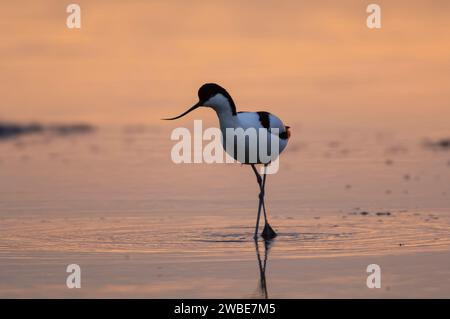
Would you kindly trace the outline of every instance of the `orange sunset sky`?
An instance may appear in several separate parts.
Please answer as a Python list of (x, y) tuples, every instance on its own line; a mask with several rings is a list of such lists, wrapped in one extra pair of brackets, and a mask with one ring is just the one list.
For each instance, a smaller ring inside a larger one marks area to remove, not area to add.
[[(255, 1), (105, 1), (76, 1), (81, 7), (81, 30), (71, 30), (66, 27), (68, 1), (1, 1), (0, 36), (0, 94), (1, 98), (0, 120), (57, 122), (72, 121), (85, 121), (96, 124), (115, 124), (138, 123), (161, 125), (159, 118), (180, 113), (196, 102), (196, 91), (203, 82), (216, 82), (229, 89), (240, 110), (268, 110), (295, 124), (352, 126), (356, 125), (424, 132), (446, 129), (450, 116), (450, 2), (445, 0), (424, 1)], [(382, 29), (371, 30), (366, 27), (366, 6), (373, 2), (380, 4), (382, 11)], [(196, 116), (215, 116), (202, 109)]]

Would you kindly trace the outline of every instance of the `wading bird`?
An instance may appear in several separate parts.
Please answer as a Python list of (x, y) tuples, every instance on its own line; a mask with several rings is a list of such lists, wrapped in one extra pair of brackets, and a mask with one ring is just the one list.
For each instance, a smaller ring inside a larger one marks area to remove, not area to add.
[[(289, 126), (285, 126), (281, 120), (274, 115), (264, 111), (256, 112), (237, 112), (235, 104), (230, 94), (222, 87), (213, 83), (207, 83), (200, 87), (198, 93), (199, 101), (189, 109), (180, 115), (172, 118), (167, 118), (163, 120), (174, 120), (182, 117), (201, 106), (211, 108), (216, 112), (219, 119), (220, 127), (222, 134), (222, 145), (227, 153), (243, 164), (249, 164), (255, 173), (260, 190), (258, 211), (254, 235), (254, 239), (257, 239), (261, 212), (261, 208), (264, 213), (265, 225), (262, 233), (262, 237), (267, 240), (276, 237), (277, 235), (268, 222), (264, 201), (266, 178), (266, 171), (267, 167), (285, 148), (290, 137), (290, 133)], [(267, 140), (262, 143), (267, 143), (267, 149), (270, 149), (272, 140), (277, 141), (277, 151), (272, 154), (276, 154), (268, 159), (263, 160), (258, 151), (263, 137)], [(265, 134), (257, 134), (257, 143), (258, 147), (252, 147), (252, 143), (243, 132), (248, 129), (263, 130)], [(227, 129), (234, 129), (237, 135), (244, 135), (243, 138), (235, 135), (233, 143), (226, 143)], [(257, 163), (264, 165), (264, 170), (261, 176), (256, 167)], [(241, 148), (245, 149), (245, 156), (241, 158), (236, 150)], [(245, 143), (245, 145), (239, 145), (239, 143)]]

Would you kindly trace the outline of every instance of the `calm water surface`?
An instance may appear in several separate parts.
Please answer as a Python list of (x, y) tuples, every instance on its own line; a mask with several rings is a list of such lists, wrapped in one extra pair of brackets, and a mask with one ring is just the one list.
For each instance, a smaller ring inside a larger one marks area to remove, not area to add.
[[(240, 296), (239, 276), (231, 265), (215, 268), (221, 263), (236, 262), (255, 266), (255, 256), (267, 254), (271, 263), (300, 260), (309, 261), (340, 258), (384, 257), (447, 252), (450, 246), (450, 152), (424, 147), (420, 137), (406, 138), (386, 133), (372, 133), (350, 134), (338, 131), (293, 139), (282, 159), (279, 173), (268, 177), (267, 201), (271, 222), (280, 235), (266, 250), (263, 244), (256, 250), (255, 243), (251, 240), (257, 205), (257, 186), (252, 172), (248, 167), (235, 164), (197, 164), (175, 165), (170, 159), (170, 131), (165, 128), (137, 127), (116, 128), (106, 127), (91, 134), (60, 137), (48, 135), (33, 135), (0, 141), (0, 166), (0, 252), (2, 275), (0, 289), (2, 296), (64, 296), (66, 292), (55, 278), (64, 278), (64, 262), (87, 264), (97, 272), (119, 279), (108, 284), (98, 282), (98, 275), (89, 280), (103, 287), (99, 290), (92, 285), (79, 296), (205, 296)], [(228, 277), (219, 282), (232, 288), (232, 292), (219, 289), (199, 290), (195, 288), (197, 262), (202, 262), (207, 271)], [(151, 289), (132, 282), (144, 271), (140, 266), (149, 269), (150, 275), (161, 274), (151, 285)], [(279, 296), (316, 296), (301, 290), (286, 295), (284, 279), (275, 282)], [(169, 284), (163, 277), (185, 274)], [(47, 295), (36, 288), (38, 284), (50, 287)], [(349, 270), (349, 264), (345, 262), (337, 268)], [(125, 268), (131, 271), (123, 278), (119, 275)], [(41, 271), (52, 280), (43, 281)], [(286, 266), (294, 276), (298, 270)], [(185, 264), (183, 269), (169, 269)]]

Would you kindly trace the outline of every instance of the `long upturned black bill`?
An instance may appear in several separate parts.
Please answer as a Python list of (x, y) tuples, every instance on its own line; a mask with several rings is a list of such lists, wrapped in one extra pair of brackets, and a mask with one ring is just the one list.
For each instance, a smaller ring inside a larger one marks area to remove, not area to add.
[(161, 120), (175, 120), (180, 118), (184, 116), (197, 108), (201, 106), (201, 102), (199, 102), (197, 103), (189, 109), (180, 115), (172, 118), (164, 118)]

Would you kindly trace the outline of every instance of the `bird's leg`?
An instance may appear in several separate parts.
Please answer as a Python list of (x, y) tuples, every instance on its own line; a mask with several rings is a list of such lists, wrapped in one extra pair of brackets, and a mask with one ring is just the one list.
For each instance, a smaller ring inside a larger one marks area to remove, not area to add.
[(261, 198), (263, 210), (265, 222), (265, 224), (268, 224), (267, 216), (266, 212), (265, 203), (265, 189), (266, 175), (267, 177), (266, 170), (266, 165), (264, 165), (264, 172), (263, 179), (262, 183), (260, 197), (262, 193), (262, 200)]
[(265, 190), (266, 176), (267, 176), (266, 172), (267, 164), (265, 164), (264, 167), (264, 171), (263, 180), (261, 185), (261, 189), (262, 199), (259, 200), (261, 200), (264, 214), (265, 221), (265, 225), (263, 230), (262, 237), (267, 240), (274, 239), (277, 235), (268, 222), (264, 199), (265, 194)]
[(263, 182), (261, 177), (256, 168), (254, 164), (251, 164), (251, 166), (255, 174), (260, 188), (259, 201), (258, 211), (255, 229), (254, 235), (254, 239), (257, 239), (258, 234), (259, 224), (261, 209), (263, 202), (262, 200), (264, 196), (263, 191), (262, 182)]

